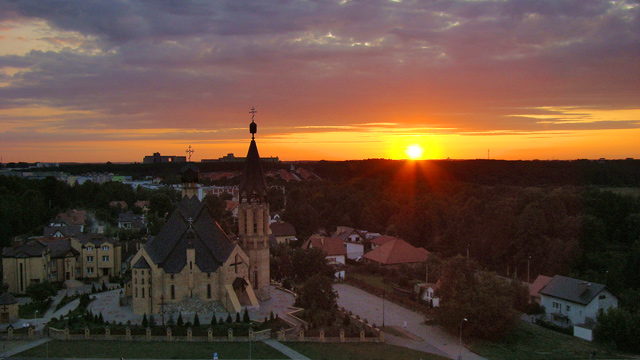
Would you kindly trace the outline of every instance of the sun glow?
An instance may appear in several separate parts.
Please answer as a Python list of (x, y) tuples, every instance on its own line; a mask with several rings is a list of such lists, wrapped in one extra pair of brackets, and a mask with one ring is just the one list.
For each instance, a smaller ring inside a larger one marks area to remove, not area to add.
[(408, 146), (405, 152), (408, 158), (412, 159), (413, 160), (421, 159), (424, 153), (424, 151), (423, 147), (417, 144), (413, 144), (413, 145)]

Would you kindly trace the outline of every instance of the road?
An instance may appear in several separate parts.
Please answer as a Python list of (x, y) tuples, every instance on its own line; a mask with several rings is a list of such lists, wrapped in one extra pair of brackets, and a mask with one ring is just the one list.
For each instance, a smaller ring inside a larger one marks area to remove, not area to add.
[[(406, 321), (406, 330), (425, 340), (419, 342), (385, 334), (388, 343), (448, 357), (456, 360), (460, 352), (459, 338), (451, 335), (438, 327), (424, 325), (424, 315), (412, 311), (385, 300), (384, 305), (384, 322), (386, 326), (404, 326)], [(344, 284), (334, 284), (334, 288), (339, 294), (338, 305), (369, 321), (378, 325), (383, 324), (383, 299), (370, 294), (352, 286)], [(463, 347), (462, 352), (462, 359), (469, 360), (487, 360)]]

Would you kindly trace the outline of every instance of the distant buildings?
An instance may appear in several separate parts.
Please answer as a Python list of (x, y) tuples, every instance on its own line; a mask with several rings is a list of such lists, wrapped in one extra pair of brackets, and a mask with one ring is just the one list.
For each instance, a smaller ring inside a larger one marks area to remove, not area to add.
[(177, 156), (173, 155), (167, 156), (163, 156), (158, 152), (157, 152), (150, 156), (145, 156), (143, 159), (143, 163), (146, 164), (171, 163), (172, 162), (186, 162), (186, 156)]
[[(201, 162), (245, 162), (246, 158), (247, 157), (237, 157), (232, 153), (228, 153), (228, 154), (224, 156), (217, 159), (202, 159)], [(261, 157), (261, 161), (264, 162), (279, 162), (279, 158), (277, 157)]]

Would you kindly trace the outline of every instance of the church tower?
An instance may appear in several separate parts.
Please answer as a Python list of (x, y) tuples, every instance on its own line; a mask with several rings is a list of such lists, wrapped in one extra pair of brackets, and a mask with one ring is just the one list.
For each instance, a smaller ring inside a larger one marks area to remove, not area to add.
[(252, 116), (252, 121), (250, 125), (250, 131), (252, 138), (245, 162), (244, 172), (239, 189), (240, 203), (238, 209), (238, 221), (240, 245), (250, 259), (249, 279), (257, 297), (261, 300), (269, 299), (270, 266), (269, 235), (269, 205), (267, 195), (267, 187), (254, 135), (257, 131), (257, 124), (253, 121), (256, 111), (253, 107), (250, 112)]

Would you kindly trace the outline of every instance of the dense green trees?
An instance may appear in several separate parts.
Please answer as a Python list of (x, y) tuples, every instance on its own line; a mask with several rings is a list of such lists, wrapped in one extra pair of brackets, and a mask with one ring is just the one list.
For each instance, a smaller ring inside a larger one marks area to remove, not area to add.
[(619, 350), (640, 353), (640, 312), (633, 313), (623, 309), (610, 308), (605, 312), (598, 315), (597, 324), (594, 330), (594, 336), (597, 341), (608, 343), (614, 343)]
[(517, 283), (498, 278), (493, 273), (481, 271), (476, 262), (465, 258), (461, 256), (457, 256), (446, 262), (442, 270), (441, 285), (436, 294), (441, 298), (441, 305), (435, 313), (439, 323), (450, 331), (455, 333), (459, 328), (463, 319), (468, 319), (463, 327), (463, 332), (475, 337), (489, 339), (498, 339), (514, 328), (519, 319), (519, 312), (515, 310), (516, 305), (524, 307), (520, 296), (525, 288)]

